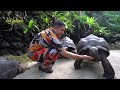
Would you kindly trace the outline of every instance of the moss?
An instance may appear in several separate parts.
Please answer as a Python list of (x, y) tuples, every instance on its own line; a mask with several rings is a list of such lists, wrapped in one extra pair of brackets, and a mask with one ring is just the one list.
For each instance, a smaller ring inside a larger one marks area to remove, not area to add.
[(22, 54), (21, 56), (7, 55), (6, 57), (11, 60), (15, 60), (20, 62), (22, 64), (33, 61), (31, 60), (30, 60), (27, 53), (26, 54)]

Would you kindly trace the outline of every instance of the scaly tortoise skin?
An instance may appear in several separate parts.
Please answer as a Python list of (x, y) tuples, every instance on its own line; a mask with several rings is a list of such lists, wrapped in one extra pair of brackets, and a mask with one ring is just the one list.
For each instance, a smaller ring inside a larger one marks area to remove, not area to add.
[[(98, 37), (92, 34), (88, 35), (87, 37), (83, 38), (81, 38), (77, 45), (77, 53), (81, 55), (89, 55), (95, 58), (94, 59), (93, 61), (101, 61), (104, 71), (104, 72), (103, 76), (107, 79), (113, 79), (115, 75), (115, 74), (114, 70), (111, 64), (107, 58), (110, 54), (109, 46), (105, 39), (100, 37)], [(83, 61), (84, 60), (76, 60), (74, 63), (75, 70), (76, 69), (81, 69), (81, 66), (80, 66)]]

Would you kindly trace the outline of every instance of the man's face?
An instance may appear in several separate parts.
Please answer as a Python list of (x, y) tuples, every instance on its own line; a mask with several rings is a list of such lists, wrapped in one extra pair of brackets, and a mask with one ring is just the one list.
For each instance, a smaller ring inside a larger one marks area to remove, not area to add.
[(65, 29), (65, 26), (58, 26), (60, 27), (56, 27), (55, 30), (56, 28), (55, 33), (59, 39), (61, 38), (64, 33)]

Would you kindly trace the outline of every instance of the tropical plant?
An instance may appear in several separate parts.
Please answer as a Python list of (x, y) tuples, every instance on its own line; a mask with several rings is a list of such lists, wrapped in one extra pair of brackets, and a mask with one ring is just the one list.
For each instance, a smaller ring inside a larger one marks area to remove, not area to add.
[(39, 30), (38, 26), (34, 20), (30, 20), (27, 27), (24, 29), (24, 34), (28, 33), (30, 31), (28, 30), (33, 30), (35, 33), (35, 31), (39, 32)]

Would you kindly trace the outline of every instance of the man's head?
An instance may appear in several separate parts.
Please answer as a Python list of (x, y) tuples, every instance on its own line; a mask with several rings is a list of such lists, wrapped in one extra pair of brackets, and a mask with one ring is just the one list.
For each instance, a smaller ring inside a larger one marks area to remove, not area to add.
[(55, 21), (52, 27), (55, 29), (54, 31), (58, 38), (61, 38), (64, 33), (65, 29), (65, 25), (62, 21), (58, 20), (56, 21)]

